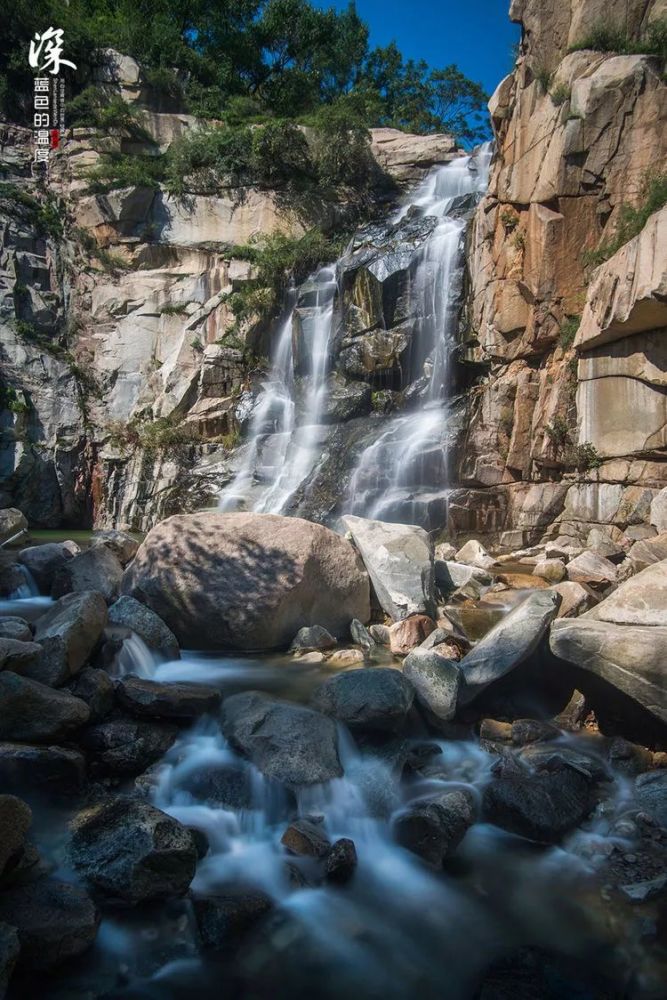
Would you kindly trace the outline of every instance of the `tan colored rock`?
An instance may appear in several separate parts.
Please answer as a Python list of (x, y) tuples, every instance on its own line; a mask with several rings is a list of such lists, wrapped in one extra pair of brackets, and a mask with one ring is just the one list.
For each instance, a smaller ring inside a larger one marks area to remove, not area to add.
[(451, 135), (447, 134), (411, 135), (400, 130), (391, 128), (371, 128), (371, 151), (379, 166), (397, 182), (402, 185), (412, 184), (424, 177), (428, 170), (435, 165), (449, 162), (461, 153)]
[(615, 582), (617, 577), (617, 567), (607, 559), (592, 552), (585, 551), (567, 564), (567, 576), (570, 581), (596, 586), (605, 585)]
[(457, 562), (467, 564), (484, 570), (495, 564), (495, 560), (489, 554), (481, 543), (476, 540), (471, 539), (458, 550), (455, 557)]
[(622, 625), (655, 626), (667, 626), (667, 559), (646, 568), (622, 584), (608, 597), (585, 615), (587, 621), (591, 619)]
[(650, 524), (656, 528), (659, 533), (667, 531), (667, 486), (652, 499), (650, 510)]
[[(362, 651), (358, 649), (342, 649), (334, 652), (326, 657), (326, 665), (333, 668), (340, 669), (346, 669), (363, 666), (365, 661), (364, 655)], [(302, 657), (300, 662), (316, 662), (306, 660), (306, 656)]]
[(550, 583), (558, 583), (563, 580), (566, 574), (566, 570), (564, 562), (560, 559), (545, 559), (537, 562), (533, 571), (534, 575), (540, 577)]
[(548, 583), (539, 575), (533, 575), (529, 573), (510, 572), (497, 574), (497, 579), (502, 583), (506, 584), (509, 588), (518, 590), (523, 589), (542, 590), (548, 588)]
[(667, 531), (655, 537), (637, 541), (631, 547), (628, 552), (628, 560), (632, 562), (636, 572), (653, 564), (667, 559)]
[(390, 628), (390, 650), (396, 655), (407, 655), (412, 649), (421, 644), (436, 627), (435, 623), (430, 617), (420, 614), (416, 614), (395, 623)]
[(582, 584), (572, 581), (565, 581), (554, 585), (552, 589), (561, 596), (561, 603), (556, 618), (576, 617), (590, 608), (593, 603), (597, 600), (591, 590)]

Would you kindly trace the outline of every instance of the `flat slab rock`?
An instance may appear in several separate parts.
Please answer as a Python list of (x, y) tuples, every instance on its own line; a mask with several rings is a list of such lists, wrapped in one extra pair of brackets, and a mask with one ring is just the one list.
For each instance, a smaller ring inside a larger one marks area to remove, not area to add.
[(234, 748), (249, 758), (263, 774), (287, 785), (307, 785), (320, 783), (341, 776), (343, 772), (338, 755), (336, 724), (325, 715), (302, 706), (276, 700), (256, 691), (231, 696), (223, 702), (222, 731)]
[(408, 679), (399, 671), (392, 668), (369, 667), (339, 674), (325, 681), (314, 694), (312, 704), (318, 710), (343, 722), (353, 731), (399, 732), (404, 725), (414, 699), (414, 688)]
[(221, 694), (217, 689), (209, 686), (186, 682), (172, 683), (162, 683), (130, 675), (120, 681), (117, 688), (117, 695), (120, 703), (133, 714), (139, 717), (178, 720), (189, 720), (216, 709), (221, 703)]
[(431, 615), (435, 612), (435, 584), (433, 552), (427, 531), (417, 526), (382, 522), (345, 514), (341, 519), (341, 524), (351, 535), (369, 574), (378, 600), (384, 611), (393, 619), (400, 620), (414, 613), (423, 613)]

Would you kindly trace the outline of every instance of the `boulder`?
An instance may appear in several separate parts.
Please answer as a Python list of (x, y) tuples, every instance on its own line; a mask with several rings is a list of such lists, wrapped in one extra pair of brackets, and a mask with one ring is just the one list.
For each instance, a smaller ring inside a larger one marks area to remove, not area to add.
[(33, 972), (51, 969), (85, 952), (94, 942), (99, 922), (99, 915), (89, 895), (79, 886), (50, 878), (43, 878), (36, 881), (11, 887), (0, 893), (0, 920), (9, 923), (16, 928), (20, 944), (20, 964)]
[(451, 561), (455, 559), (456, 551), (455, 546), (449, 543), (444, 542), (438, 544), (435, 546), (434, 555), (436, 561)]
[[(31, 642), (33, 637), (31, 628), (29, 624), (26, 620), (19, 617), (3, 617), (0, 621), (0, 640), (5, 639), (10, 639), (22, 642)], [(2, 655), (0, 652), (0, 663), (2, 659)]]
[(0, 925), (0, 997), (4, 999), (8, 985), (20, 952), (20, 946), (17, 932), (14, 926), (2, 922)]
[(289, 651), (302, 653), (320, 650), (325, 650), (334, 648), (337, 644), (337, 640), (324, 628), (318, 625), (309, 627), (305, 627), (299, 630), (290, 645)]
[(259, 890), (244, 886), (230, 886), (204, 898), (195, 897), (193, 901), (194, 911), (203, 947), (208, 950), (234, 952), (240, 942), (264, 916), (272, 910), (274, 904), (270, 897)]
[(151, 721), (118, 718), (94, 724), (85, 730), (80, 741), (91, 757), (94, 769), (104, 774), (123, 775), (137, 775), (164, 755), (174, 742), (178, 731), (175, 726)]
[(83, 785), (86, 771), (85, 760), (82, 754), (75, 750), (52, 746), (34, 746), (20, 743), (0, 742), (0, 787), (5, 791), (19, 792), (22, 794), (35, 792), (45, 799), (65, 797), (78, 793)]
[(180, 896), (186, 893), (194, 875), (197, 862), (197, 851), (190, 831), (175, 819), (145, 802), (121, 796), (86, 809), (72, 820), (69, 856), (73, 866), (90, 887), (106, 896), (134, 904)]
[(554, 755), (543, 760), (540, 769), (530, 771), (509, 760), (499, 766), (492, 780), (485, 786), (482, 796), (482, 819), (508, 831), (538, 842), (550, 844), (559, 842), (563, 836), (581, 823), (592, 811), (596, 802), (595, 784), (589, 774), (570, 765)]
[(566, 574), (566, 568), (564, 562), (559, 559), (544, 559), (537, 562), (533, 570), (533, 574), (540, 577), (550, 583), (557, 584), (563, 580)]
[(5, 508), (0, 510), (0, 545), (8, 541), (20, 533), (27, 531), (28, 527), (28, 521), (21, 511), (15, 508)]
[(495, 561), (479, 541), (471, 539), (458, 550), (455, 557), (457, 562), (467, 564), (485, 570), (494, 565)]
[(338, 755), (336, 727), (333, 721), (325, 715), (302, 706), (276, 700), (257, 692), (249, 692), (228, 697), (223, 704), (222, 731), (233, 747), (250, 759), (263, 774), (289, 785), (305, 785), (316, 784), (341, 776), (343, 772)]
[(68, 595), (55, 602), (35, 623), (35, 641), (43, 645), (53, 664), (54, 683), (59, 683), (80, 670), (86, 662), (101, 638), (107, 619), (107, 609), (103, 596), (95, 592), (83, 592)]
[(385, 646), (389, 646), (391, 638), (390, 626), (382, 624), (371, 624), (369, 631), (371, 636), (375, 641), (375, 642)]
[(391, 652), (397, 655), (406, 655), (414, 648), (420, 645), (436, 628), (435, 622), (426, 615), (415, 614), (392, 625), (389, 630), (390, 646)]
[(471, 794), (465, 790), (455, 789), (441, 794), (431, 799), (418, 801), (397, 816), (393, 824), (393, 832), (397, 842), (435, 868), (440, 868), (445, 860), (458, 846), (474, 819), (474, 813)]
[(380, 522), (350, 515), (346, 515), (340, 519), (344, 529), (350, 533), (370, 576), (376, 596), (383, 610), (394, 620), (400, 620), (416, 613), (434, 614), (435, 610), (435, 583), (432, 547), (427, 532), (418, 526)]
[(357, 852), (354, 842), (348, 838), (339, 838), (332, 846), (326, 858), (325, 865), (325, 877), (327, 881), (339, 884), (347, 883), (353, 876), (357, 866)]
[(312, 703), (316, 709), (343, 722), (353, 731), (399, 732), (404, 725), (414, 698), (414, 687), (401, 672), (391, 668), (370, 667), (365, 669), (342, 673), (327, 680), (315, 692)]
[(568, 580), (594, 586), (606, 586), (616, 581), (617, 575), (617, 568), (609, 559), (590, 551), (585, 551), (568, 562), (566, 569)]
[(368, 629), (358, 620), (354, 619), (350, 624), (350, 637), (354, 643), (361, 646), (366, 653), (375, 647), (376, 642)]
[(656, 824), (667, 829), (667, 771), (663, 770), (650, 771), (637, 777), (635, 783), (635, 799), (642, 811), (648, 813)]
[(646, 568), (624, 582), (608, 597), (587, 613), (586, 620), (590, 619), (621, 624), (645, 626), (667, 626), (667, 559)]
[(338, 638), (346, 635), (352, 618), (367, 621), (370, 615), (368, 579), (350, 543), (325, 527), (301, 519), (267, 514), (205, 512), (171, 517), (157, 525), (147, 536), (124, 577), (123, 591), (144, 601), (171, 627), (181, 645), (190, 648), (272, 649), (286, 647), (301, 626), (320, 624)]
[(109, 625), (124, 629), (128, 629), (137, 634), (150, 649), (154, 649), (168, 660), (180, 659), (179, 643), (173, 633), (157, 614), (148, 607), (132, 597), (124, 595), (111, 605), (108, 612), (108, 619)]
[(637, 572), (659, 562), (667, 560), (667, 531), (654, 537), (638, 540), (628, 549), (627, 558), (632, 564), (634, 571)]
[(436, 584), (443, 592), (449, 592), (459, 589), (474, 580), (483, 586), (491, 585), (493, 579), (487, 571), (471, 565), (454, 561), (435, 560), (435, 578)]
[(128, 676), (120, 680), (117, 689), (118, 700), (130, 713), (139, 717), (188, 721), (219, 707), (221, 700), (221, 695), (218, 689), (194, 683), (162, 683), (134, 676)]
[(440, 655), (437, 651), (418, 647), (408, 654), (403, 663), (403, 672), (415, 689), (417, 701), (431, 715), (437, 720), (445, 722), (453, 718), (456, 713), (458, 694), (461, 681), (461, 672), (457, 663)]
[(281, 843), (290, 854), (315, 858), (323, 858), (330, 852), (331, 844), (324, 831), (322, 824), (305, 818), (296, 820), (289, 825), (281, 837)]
[[(327, 667), (344, 670), (363, 666), (365, 662), (365, 656), (363, 651), (358, 649), (339, 649), (331, 653), (327, 659)], [(324, 659), (323, 654), (318, 654), (312, 653), (305, 656), (311, 656), (318, 655)]]
[(68, 560), (78, 553), (78, 545), (73, 551), (72, 547), (76, 543), (68, 542), (62, 543), (47, 543), (22, 549), (18, 556), (18, 560), (29, 570), (40, 592), (44, 594), (50, 594), (54, 578)]
[(38, 682), (4, 670), (0, 675), (0, 740), (43, 743), (65, 739), (86, 723), (90, 714), (88, 707), (84, 702), (68, 693), (54, 690)]
[(526, 660), (536, 649), (557, 613), (560, 601), (559, 595), (549, 590), (533, 592), (490, 630), (460, 662), (463, 682), (459, 692), (459, 703), (468, 704), (490, 684), (504, 676)]
[(109, 714), (114, 706), (115, 696), (114, 684), (109, 674), (104, 669), (83, 668), (68, 685), (68, 690), (76, 697), (82, 700), (88, 705), (90, 712), (90, 722), (97, 722)]
[(660, 534), (667, 532), (667, 486), (653, 497), (651, 504), (649, 521), (651, 525), (656, 528), (657, 532)]
[(540, 576), (528, 573), (515, 572), (497, 573), (497, 580), (511, 589), (518, 590), (531, 589), (547, 589), (548, 583)]
[(135, 555), (139, 547), (140, 542), (126, 532), (115, 529), (106, 529), (94, 531), (91, 543), (91, 547), (95, 547), (104, 546), (112, 552), (123, 566), (127, 565)]
[(123, 574), (123, 568), (117, 557), (106, 546), (93, 546), (63, 563), (54, 578), (51, 592), (53, 597), (57, 599), (71, 593), (95, 592), (102, 595), (107, 603), (114, 601), (119, 595)]
[(559, 618), (576, 617), (589, 609), (597, 599), (590, 589), (581, 584), (570, 581), (564, 581), (553, 586), (553, 591), (559, 595), (561, 600), (557, 616)]
[(11, 638), (0, 638), (0, 672), (5, 670), (28, 675), (35, 669), (40, 662), (43, 651), (41, 645), (34, 642)]
[(5, 871), (11, 870), (22, 855), (25, 843), (25, 838), (32, 821), (32, 813), (28, 805), (22, 800), (12, 795), (0, 794), (0, 879)]
[(251, 809), (253, 802), (253, 791), (252, 768), (246, 763), (235, 759), (207, 761), (204, 766), (194, 766), (178, 776), (177, 788), (186, 792), (200, 802), (230, 810)]

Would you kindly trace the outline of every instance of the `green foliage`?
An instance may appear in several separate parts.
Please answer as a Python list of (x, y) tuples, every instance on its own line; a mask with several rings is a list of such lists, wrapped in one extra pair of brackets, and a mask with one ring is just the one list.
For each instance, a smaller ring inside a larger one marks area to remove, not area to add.
[(252, 147), (252, 133), (248, 127), (234, 128), (216, 126), (191, 130), (185, 133), (171, 145), (166, 165), (165, 182), (168, 189), (175, 195), (182, 196), (186, 191), (213, 192), (223, 185), (238, 186), (249, 182)]
[[(366, 125), (389, 125), (419, 131), (447, 130), (466, 143), (489, 135), (485, 106), (487, 97), (481, 85), (467, 79), (455, 65), (433, 70), (423, 61), (405, 60), (395, 44), (370, 50), (367, 25), (359, 18), (353, 3), (342, 9), (322, 8), (307, 0), (199, 0), (187, 5), (168, 0), (14, 0), (0, 39), (0, 113), (27, 125), (32, 117), (32, 74), (25, 55), (30, 40), (50, 23), (64, 29), (65, 57), (78, 65), (76, 73), (65, 73), (76, 91), (85, 91), (91, 84), (94, 69), (104, 61), (104, 49), (111, 47), (140, 61), (146, 83), (156, 94), (185, 101), (194, 114), (226, 120), (229, 125), (309, 115), (347, 95), (361, 96), (373, 114)], [(74, 108), (79, 121), (101, 112), (89, 96)], [(117, 121), (119, 108), (109, 110), (111, 120)]]
[(569, 443), (570, 438), (569, 431), (569, 427), (567, 422), (561, 415), (557, 414), (553, 417), (553, 421), (545, 426), (545, 432), (551, 443), (558, 449), (562, 448)]
[(320, 183), (327, 186), (366, 184), (370, 177), (369, 135), (364, 119), (364, 112), (352, 101), (344, 97), (320, 109), (314, 122), (316, 130), (315, 150), (317, 173)]
[(96, 128), (106, 132), (111, 129), (120, 129), (137, 138), (148, 139), (148, 135), (140, 124), (136, 110), (130, 106), (118, 95), (110, 94), (100, 87), (90, 85), (69, 102), (67, 106), (68, 124), (72, 127), (83, 127)]
[(620, 248), (640, 233), (650, 216), (667, 204), (667, 173), (648, 171), (643, 180), (640, 195), (640, 203), (636, 208), (626, 204), (621, 206), (614, 236), (595, 250), (586, 250), (582, 256), (584, 265), (595, 267), (612, 257)]
[(47, 236), (57, 239), (62, 238), (64, 228), (62, 212), (58, 208), (55, 198), (49, 193), (45, 193), (41, 200), (28, 193), (15, 184), (0, 181), (0, 199), (5, 199), (11, 203), (20, 207), (26, 211), (28, 223), (34, 227), (40, 235)]
[(570, 315), (565, 318), (560, 325), (559, 343), (564, 350), (567, 350), (573, 343), (580, 325), (581, 319), (580, 315)]
[(112, 422), (106, 427), (110, 442), (113, 446), (123, 450), (141, 448), (150, 454), (160, 452), (169, 452), (198, 443), (203, 439), (196, 426), (181, 423), (175, 415), (154, 419), (144, 416), (136, 418), (126, 424), (119, 422)]
[(303, 178), (312, 176), (312, 166), (307, 142), (302, 131), (291, 122), (277, 121), (253, 129), (250, 154), (250, 173), (258, 183), (273, 186), (280, 186), (290, 183), (298, 183)]
[(0, 410), (8, 410), (17, 415), (23, 414), (29, 412), (30, 407), (23, 396), (18, 394), (15, 388), (8, 386), (0, 385)]
[(102, 156), (99, 165), (86, 171), (81, 175), (88, 181), (86, 193), (103, 194), (115, 189), (131, 187), (140, 187), (157, 188), (165, 177), (165, 158), (161, 156), (136, 156), (119, 153), (107, 153)]
[(574, 464), (578, 469), (589, 470), (597, 469), (601, 466), (603, 461), (594, 445), (590, 442), (585, 442), (574, 447)]
[(513, 234), (510, 241), (514, 248), (520, 251), (524, 251), (526, 244), (526, 235), (524, 231), (517, 229)]
[(533, 76), (540, 86), (542, 93), (547, 94), (551, 85), (553, 73), (544, 66), (537, 66), (533, 68)]
[(500, 220), (506, 232), (510, 233), (515, 230), (519, 222), (519, 215), (514, 209), (508, 206), (503, 209), (500, 214)]
[(551, 100), (554, 105), (559, 106), (570, 100), (571, 96), (571, 90), (566, 84), (560, 83), (555, 86), (549, 91)]
[(170, 316), (174, 315), (178, 316), (187, 315), (188, 311), (188, 303), (177, 303), (173, 304), (169, 303), (160, 309), (160, 315), (165, 315)]
[(638, 40), (631, 38), (622, 26), (603, 20), (597, 21), (590, 26), (585, 34), (570, 47), (569, 52), (587, 49), (624, 54), (644, 54), (657, 56), (664, 63), (667, 59), (667, 18), (662, 17), (650, 24)]

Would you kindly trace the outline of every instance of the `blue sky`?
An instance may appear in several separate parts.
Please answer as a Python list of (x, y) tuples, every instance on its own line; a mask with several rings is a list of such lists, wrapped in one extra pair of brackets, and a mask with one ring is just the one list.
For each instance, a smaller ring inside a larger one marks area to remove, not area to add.
[[(519, 26), (511, 23), (508, 18), (509, 0), (356, 0), (357, 11), (370, 28), (370, 44), (384, 46), (394, 39), (405, 57), (422, 58), (436, 68), (455, 62), (466, 76), (481, 83), (490, 94), (512, 67), (512, 47), (520, 34)], [(349, 0), (312, 0), (319, 7), (345, 9)]]

